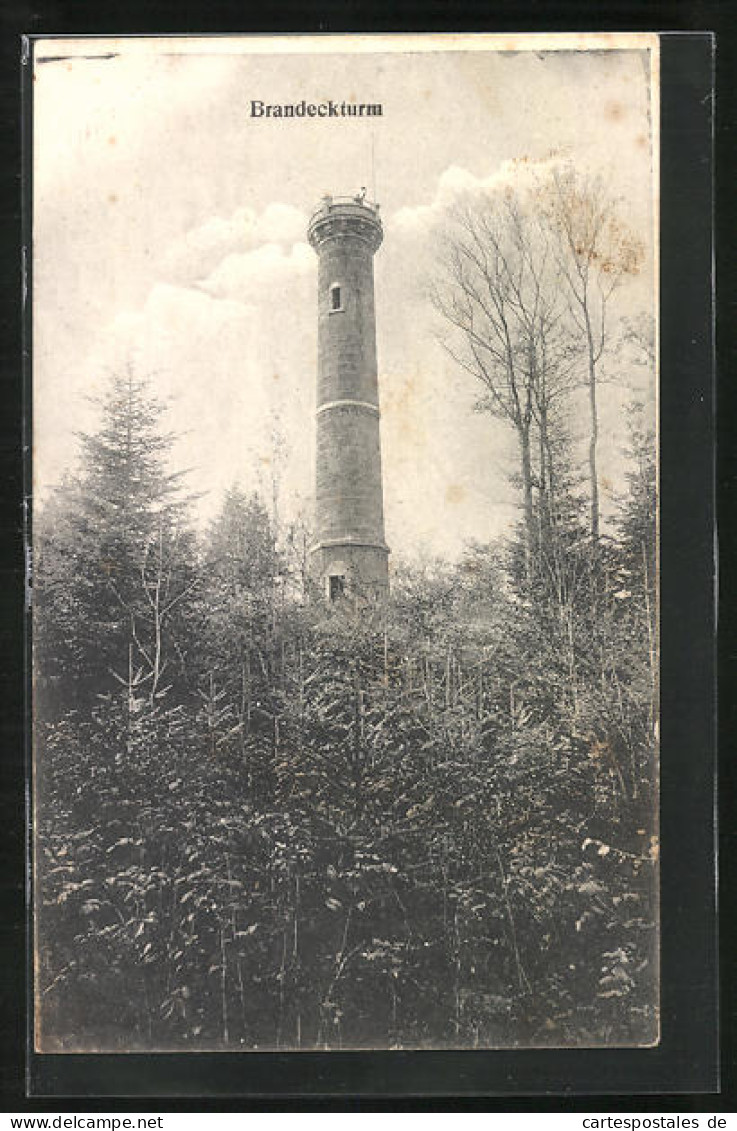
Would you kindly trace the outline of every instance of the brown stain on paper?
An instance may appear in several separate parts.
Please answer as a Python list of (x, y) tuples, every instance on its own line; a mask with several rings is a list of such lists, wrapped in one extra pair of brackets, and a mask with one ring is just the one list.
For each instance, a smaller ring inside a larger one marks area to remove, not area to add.
[(626, 114), (626, 109), (619, 101), (611, 100), (605, 106), (604, 111), (604, 115), (608, 122), (615, 124), (622, 122)]

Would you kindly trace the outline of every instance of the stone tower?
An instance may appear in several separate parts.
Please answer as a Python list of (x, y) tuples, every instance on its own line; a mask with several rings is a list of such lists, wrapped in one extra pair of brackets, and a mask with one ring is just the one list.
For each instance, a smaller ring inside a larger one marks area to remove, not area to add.
[(316, 485), (316, 543), (312, 550), (312, 567), (329, 601), (344, 595), (380, 595), (388, 590), (388, 548), (385, 542), (384, 527), (374, 297), (373, 258), (384, 237), (378, 207), (364, 200), (363, 191), (355, 198), (325, 197), (309, 223), (308, 238), (318, 257), (318, 358)]

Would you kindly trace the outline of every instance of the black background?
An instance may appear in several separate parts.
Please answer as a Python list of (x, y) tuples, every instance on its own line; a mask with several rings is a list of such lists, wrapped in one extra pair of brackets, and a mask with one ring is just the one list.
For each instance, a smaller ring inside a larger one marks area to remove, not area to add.
[[(608, 3), (605, 11), (574, 3), (466, 1), (398, 4), (357, 2), (273, 4), (149, 0), (6, 3), (0, 15), (0, 167), (3, 269), (0, 275), (0, 498), (0, 1100), (5, 1111), (196, 1110), (203, 1107), (235, 1111), (527, 1110), (734, 1111), (737, 1107), (734, 781), (737, 771), (729, 746), (737, 709), (729, 692), (737, 642), (727, 566), (737, 550), (730, 495), (737, 489), (737, 457), (730, 439), (735, 394), (729, 371), (734, 338), (735, 227), (731, 220), (735, 164), (737, 5), (726, 3)], [(25, 752), (22, 499), (23, 495), (21, 245), (21, 35), (146, 33), (404, 31), (650, 30), (717, 33), (716, 133), (718, 176), (714, 181), (710, 150), (712, 42), (705, 37), (667, 36), (663, 42), (661, 293), (662, 778), (663, 1041), (658, 1049), (472, 1053), (270, 1054), (32, 1058), (35, 1099), (26, 1096)], [(713, 865), (714, 628), (714, 388), (711, 293), (712, 185), (716, 191), (719, 386), (718, 480), (722, 582), (719, 659), (722, 671), (720, 783), (721, 1095), (717, 1091), (716, 973)]]

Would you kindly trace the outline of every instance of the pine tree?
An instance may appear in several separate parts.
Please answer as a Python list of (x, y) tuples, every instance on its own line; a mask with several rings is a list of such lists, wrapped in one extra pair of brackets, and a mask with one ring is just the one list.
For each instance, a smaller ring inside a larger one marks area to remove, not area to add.
[(39, 675), (51, 685), (83, 698), (114, 687), (114, 675), (126, 679), (130, 646), (135, 650), (135, 662), (147, 668), (151, 695), (156, 693), (164, 670), (164, 636), (175, 609), (190, 586), (186, 561), (191, 552), (191, 537), (186, 528), (180, 476), (166, 469), (174, 438), (161, 428), (164, 405), (151, 393), (148, 382), (129, 369), (113, 377), (106, 393), (99, 401), (101, 423), (97, 431), (81, 434), (81, 468), (76, 478), (67, 480), (40, 514), (36, 527), (38, 618), (39, 631), (37, 657)]

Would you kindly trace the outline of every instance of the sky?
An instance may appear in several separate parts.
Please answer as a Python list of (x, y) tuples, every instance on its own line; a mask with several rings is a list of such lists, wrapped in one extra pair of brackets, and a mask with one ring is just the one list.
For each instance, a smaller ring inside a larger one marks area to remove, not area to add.
[[(644, 269), (618, 295), (619, 313), (655, 312), (654, 191), (657, 155), (650, 39), (613, 37), (570, 44), (559, 38), (499, 40), (489, 37), (335, 37), (276, 39), (48, 40), (37, 43), (34, 72), (33, 363), (35, 495), (42, 500), (78, 458), (77, 432), (95, 428), (95, 404), (113, 372), (130, 363), (169, 404), (168, 424), (179, 436), (173, 455), (174, 466), (190, 468), (202, 522), (217, 511), (224, 491), (236, 484), (272, 499), (275, 479), (280, 519), (310, 515), (314, 473), (314, 417), (317, 356), (316, 256), (305, 240), (308, 218), (324, 193), (353, 195), (363, 184), (380, 203), (385, 237), (375, 263), (377, 328), (387, 542), (397, 554), (459, 556), (467, 543), (502, 536), (518, 519), (518, 495), (508, 479), (515, 462), (514, 438), (505, 424), (472, 410), (479, 391), (448, 357), (438, 339), (440, 327), (427, 296), (434, 235), (445, 208), (462, 193), (518, 181), (560, 159), (605, 179), (625, 221), (646, 244)], [(600, 467), (606, 495), (623, 488), (624, 405), (634, 396), (653, 399), (652, 375), (633, 367), (630, 386), (602, 389)], [(383, 103), (382, 118), (278, 119), (251, 118), (249, 102), (296, 103), (302, 99)]]

